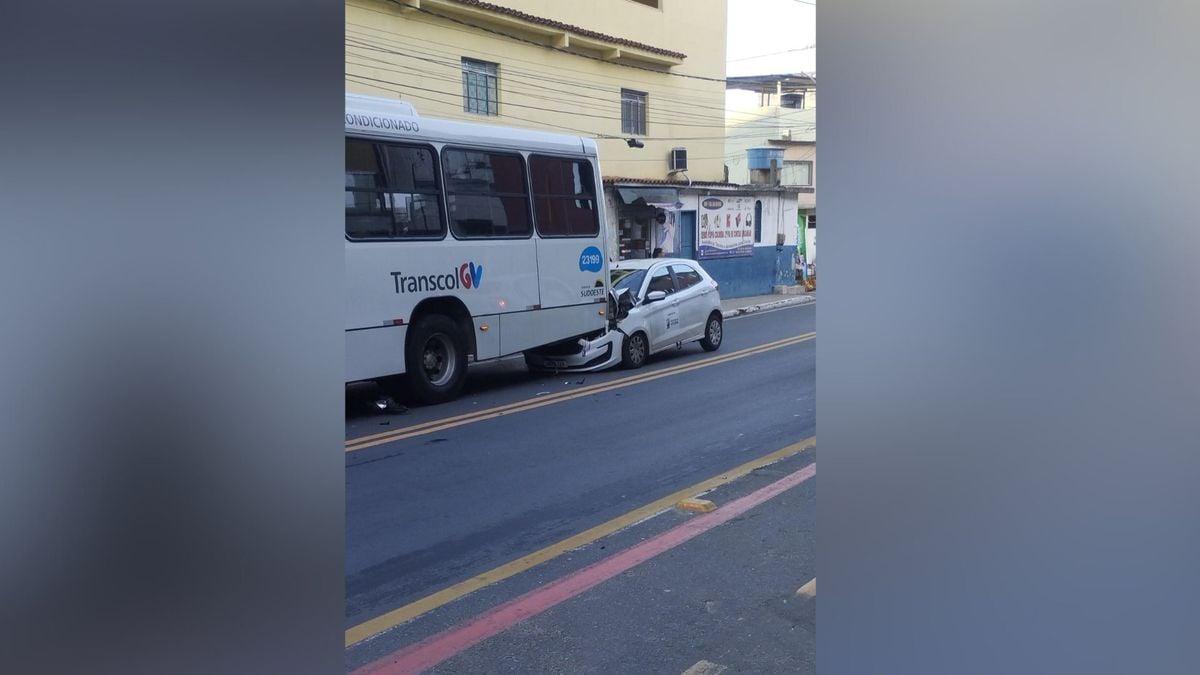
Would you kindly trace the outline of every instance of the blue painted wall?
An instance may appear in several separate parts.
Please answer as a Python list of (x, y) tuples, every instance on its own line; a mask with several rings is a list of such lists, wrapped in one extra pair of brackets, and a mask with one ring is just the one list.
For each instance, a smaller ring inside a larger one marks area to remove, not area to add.
[(722, 298), (732, 298), (771, 294), (775, 285), (795, 285), (794, 262), (797, 246), (785, 246), (778, 252), (774, 246), (755, 246), (753, 256), (733, 258), (703, 260), (699, 261), (702, 266), (720, 285), (720, 294)]

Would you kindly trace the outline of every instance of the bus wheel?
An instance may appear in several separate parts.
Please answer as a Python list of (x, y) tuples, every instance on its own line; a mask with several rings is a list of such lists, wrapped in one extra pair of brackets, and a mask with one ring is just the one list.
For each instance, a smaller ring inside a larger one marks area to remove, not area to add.
[(466, 354), (465, 341), (457, 324), (446, 316), (435, 314), (421, 318), (410, 327), (406, 356), (406, 370), (410, 387), (415, 397), (423, 403), (434, 404), (448, 401), (457, 397), (463, 388), (466, 372)]

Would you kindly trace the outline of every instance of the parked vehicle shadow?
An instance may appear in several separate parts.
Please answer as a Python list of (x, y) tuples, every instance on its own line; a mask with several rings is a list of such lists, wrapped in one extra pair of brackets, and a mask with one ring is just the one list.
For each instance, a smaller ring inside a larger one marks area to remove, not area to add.
[[(345, 414), (347, 421), (363, 421), (378, 417), (381, 421), (407, 413), (408, 408), (426, 407), (414, 399), (405, 384), (402, 377), (346, 384)], [(532, 383), (543, 382), (548, 386), (561, 385), (565, 382), (580, 384), (594, 373), (582, 373), (531, 371), (520, 358), (474, 365), (469, 369), (465, 386), (460, 399)], [(670, 349), (649, 357), (645, 368), (662, 367), (700, 356), (704, 352), (694, 343), (684, 345), (682, 349)], [(603, 372), (622, 376), (642, 372), (618, 369)]]

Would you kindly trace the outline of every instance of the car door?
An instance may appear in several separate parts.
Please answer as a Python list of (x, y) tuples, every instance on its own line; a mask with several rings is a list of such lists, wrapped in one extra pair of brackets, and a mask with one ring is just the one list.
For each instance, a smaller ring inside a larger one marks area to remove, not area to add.
[[(674, 280), (667, 265), (663, 264), (651, 269), (647, 277), (646, 287), (642, 294), (643, 313), (651, 351), (657, 351), (678, 341), (681, 330), (681, 322)], [(655, 291), (665, 292), (667, 297), (653, 302), (649, 301), (649, 294)]]
[(684, 263), (672, 263), (671, 268), (675, 278), (676, 292), (675, 296), (678, 303), (681, 323), (678, 340), (688, 341), (703, 338), (705, 324), (711, 303), (705, 297), (711, 290), (711, 284), (704, 284), (701, 275), (689, 265)]

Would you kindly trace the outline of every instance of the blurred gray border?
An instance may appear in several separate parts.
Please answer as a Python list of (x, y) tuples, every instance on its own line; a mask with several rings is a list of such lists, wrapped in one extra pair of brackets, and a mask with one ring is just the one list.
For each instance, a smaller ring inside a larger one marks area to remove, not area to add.
[(342, 549), (343, 543), (341, 134), (343, 5), (331, 2), (18, 4), (6, 9), (3, 31), (0, 186), (0, 270), (3, 316), (0, 320), (0, 522), (4, 550), (0, 591), (3, 672), (338, 672), (342, 667)]
[(821, 472), (818, 551), (822, 594), (818, 667), (820, 673), (1195, 673), (1198, 443), (1200, 420), (1200, 303), (1196, 298), (1200, 164), (1195, 161), (1200, 90), (1190, 84), (1200, 57), (1200, 5), (1162, 2), (893, 2), (841, 0), (819, 4), (822, 273), (819, 362)]

